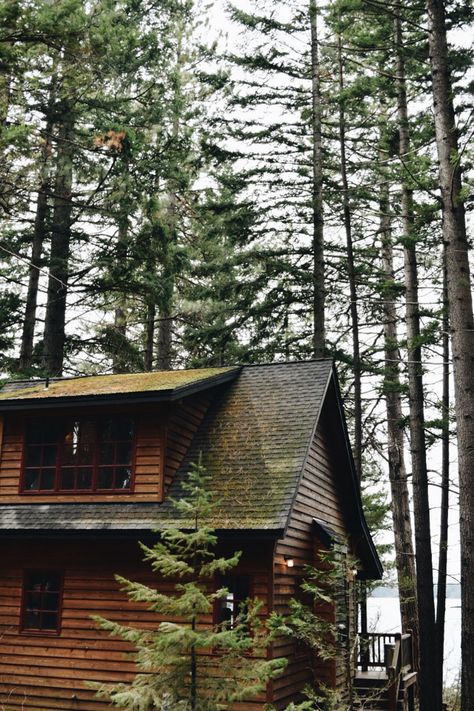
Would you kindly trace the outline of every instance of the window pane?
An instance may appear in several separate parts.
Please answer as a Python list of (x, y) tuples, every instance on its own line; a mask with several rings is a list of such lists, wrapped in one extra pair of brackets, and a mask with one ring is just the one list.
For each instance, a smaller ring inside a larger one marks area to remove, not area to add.
[(92, 464), (94, 456), (94, 448), (92, 443), (85, 443), (79, 445), (77, 450), (76, 457), (77, 462), (79, 465)]
[(33, 573), (33, 572), (28, 575), (26, 586), (27, 584), (27, 590), (41, 590), (44, 580), (44, 575), (41, 573)]
[(55, 466), (56, 462), (57, 447), (54, 445), (49, 445), (44, 447), (43, 448), (43, 458), (42, 462), (43, 466), (48, 466), (50, 467)]
[(115, 460), (115, 445), (111, 443), (102, 443), (100, 449), (100, 464), (113, 464)]
[(110, 441), (116, 439), (115, 432), (114, 422), (109, 419), (104, 419), (99, 424), (99, 437), (101, 441)]
[(24, 486), (25, 490), (35, 491), (39, 489), (39, 470), (35, 469), (32, 469), (25, 472)]
[(41, 461), (41, 448), (36, 446), (31, 446), (27, 448), (26, 461), (26, 467), (36, 467), (40, 465)]
[(44, 587), (45, 591), (50, 591), (59, 592), (61, 585), (61, 576), (56, 573), (49, 573), (45, 576)]
[(60, 476), (60, 488), (62, 489), (69, 490), (74, 488), (74, 469), (62, 468)]
[(42, 606), (44, 610), (52, 611), (57, 611), (59, 606), (59, 593), (45, 593), (43, 596), (43, 604)]
[(50, 490), (54, 488), (55, 469), (43, 469), (41, 473), (41, 484), (40, 488), (43, 490)]
[(108, 489), (113, 488), (113, 469), (109, 468), (101, 468), (99, 471), (98, 488), (103, 489)]
[(121, 440), (131, 440), (133, 436), (133, 424), (131, 419), (125, 418), (117, 421), (116, 426), (116, 439), (120, 441)]
[(117, 463), (122, 464), (131, 464), (131, 456), (132, 450), (131, 443), (123, 443), (118, 445), (117, 446)]
[(68, 465), (74, 465), (75, 461), (75, 452), (72, 443), (68, 442), (63, 445), (62, 454), (61, 460), (63, 464)]
[(115, 467), (115, 484), (114, 488), (121, 489), (126, 489), (130, 487), (131, 475), (131, 471), (129, 467)]
[(92, 485), (92, 471), (91, 467), (86, 469), (79, 469), (77, 476), (77, 489), (91, 489)]
[(133, 427), (132, 420), (128, 418), (121, 418), (117, 419), (107, 419), (100, 422), (99, 430), (100, 441), (120, 441), (132, 439), (133, 431)]
[(37, 611), (33, 611), (27, 610), (24, 615), (23, 626), (27, 629), (40, 629), (40, 625), (41, 617), (40, 613)]
[(41, 629), (48, 630), (57, 630), (57, 614), (55, 611), (54, 613), (48, 612), (43, 612), (41, 618)]
[(41, 605), (41, 592), (28, 592), (26, 596), (25, 605), (28, 610), (35, 610), (40, 609)]

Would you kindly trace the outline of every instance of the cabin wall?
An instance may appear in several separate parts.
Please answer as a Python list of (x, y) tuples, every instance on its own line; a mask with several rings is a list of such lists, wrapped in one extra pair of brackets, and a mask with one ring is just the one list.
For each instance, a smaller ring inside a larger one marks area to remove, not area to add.
[[(70, 502), (156, 502), (162, 500), (209, 405), (209, 397), (205, 395), (198, 395), (167, 406), (141, 408), (136, 410), (108, 407), (106, 414), (110, 415), (127, 412), (135, 417), (134, 492), (95, 493), (60, 493), (43, 494), (19, 492), (24, 447), (23, 442), (25, 423), (25, 417), (20, 414), (5, 416), (0, 429), (0, 504)], [(73, 412), (64, 410), (50, 413), (53, 417), (58, 414), (80, 416), (83, 410)], [(88, 410), (83, 415), (99, 415), (103, 410)]]
[[(313, 517), (321, 520), (345, 541), (349, 535), (345, 522), (340, 493), (337, 486), (338, 472), (332, 450), (333, 444), (330, 430), (323, 412), (314, 437), (308, 452), (303, 474), (285, 536), (276, 546), (274, 562), (274, 611), (284, 614), (289, 610), (289, 599), (301, 597), (300, 583), (304, 576), (304, 566), (309, 564), (321, 568), (320, 552), (328, 549), (314, 534)], [(347, 695), (350, 685), (348, 660), (340, 653), (335, 659), (328, 661), (310, 657), (303, 648), (290, 641), (281, 640), (275, 647), (275, 655), (288, 657), (289, 662), (284, 674), (273, 682), (273, 702), (277, 710), (283, 709), (305, 685), (316, 681), (339, 690), (343, 695)], [(332, 623), (346, 626), (346, 631), (340, 630), (340, 641), (344, 647), (349, 648), (350, 640), (354, 639), (355, 629), (353, 597), (355, 587), (343, 575), (336, 591), (336, 604), (320, 606), (319, 613), (322, 618)], [(335, 554), (341, 561), (341, 569), (346, 566), (345, 554), (339, 550)], [(286, 567), (285, 556), (291, 556), (295, 563), (293, 568)], [(341, 545), (344, 552), (347, 546)]]
[[(101, 711), (110, 708), (108, 703), (98, 700), (86, 685), (86, 681), (126, 681), (133, 678), (134, 664), (127, 652), (133, 651), (129, 645), (99, 629), (91, 618), (94, 613), (126, 624), (155, 628), (160, 620), (156, 614), (147, 611), (144, 605), (129, 601), (114, 579), (114, 573), (154, 586), (162, 591), (171, 593), (173, 587), (171, 582), (158, 579), (141, 560), (141, 553), (136, 542), (118, 540), (108, 542), (93, 540), (89, 542), (44, 540), (4, 542), (0, 568), (0, 708), (6, 711)], [(61, 632), (58, 636), (19, 632), (23, 571), (35, 569), (63, 571), (64, 579)], [(269, 582), (271, 578), (271, 548), (261, 546), (256, 557), (254, 545), (251, 552), (244, 552), (239, 567), (240, 573), (252, 576), (254, 593), (263, 601), (262, 615), (267, 614), (269, 606)], [(262, 711), (266, 700), (263, 696), (256, 700), (236, 705), (234, 711)], [(212, 625), (210, 614), (203, 622)], [(237, 542), (233, 550), (244, 547)]]
[(183, 460), (194, 436), (206, 413), (210, 403), (209, 395), (203, 394), (196, 397), (187, 398), (181, 402), (175, 403), (168, 409), (166, 420), (166, 447), (164, 481), (164, 490), (166, 494), (175, 474)]

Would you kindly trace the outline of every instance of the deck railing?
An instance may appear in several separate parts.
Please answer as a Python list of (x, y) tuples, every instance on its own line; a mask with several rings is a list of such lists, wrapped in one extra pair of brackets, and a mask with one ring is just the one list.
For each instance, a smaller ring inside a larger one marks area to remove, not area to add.
[(394, 645), (397, 637), (397, 634), (375, 633), (360, 633), (359, 640), (358, 661), (357, 666), (365, 672), (370, 668), (386, 669), (386, 658), (385, 649), (386, 645)]

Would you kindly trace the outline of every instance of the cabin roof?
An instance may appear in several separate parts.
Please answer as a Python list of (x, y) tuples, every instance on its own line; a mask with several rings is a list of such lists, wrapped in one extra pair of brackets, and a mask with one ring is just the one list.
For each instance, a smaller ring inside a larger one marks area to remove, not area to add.
[[(170, 498), (180, 498), (189, 467), (200, 458), (212, 478), (212, 488), (218, 504), (210, 524), (218, 530), (283, 532), (288, 523), (309, 447), (316, 429), (323, 404), (329, 395), (336, 416), (345, 458), (343, 492), (349, 499), (349, 522), (352, 534), (363, 540), (364, 557), (369, 570), (378, 578), (381, 568), (365, 522), (333, 365), (330, 359), (224, 369), (189, 371), (190, 375), (156, 373), (145, 376), (103, 376), (112, 379), (109, 386), (127, 393), (131, 385), (157, 388), (158, 383), (197, 382), (207, 382), (208, 386), (222, 383), (221, 375), (230, 376), (226, 385), (216, 389), (210, 406), (173, 481), (165, 501), (161, 503), (34, 504), (30, 501), (21, 505), (0, 507), (0, 529), (32, 530), (107, 530), (120, 532), (166, 528), (172, 526), (186, 527), (188, 521), (178, 519)], [(85, 382), (99, 378), (81, 378), (62, 386), (68, 389), (70, 403), (76, 397), (84, 397), (84, 383), (93, 398), (101, 386)], [(31, 402), (29, 393), (23, 396)]]
[(5, 384), (0, 392), (0, 409), (28, 409), (67, 403), (76, 404), (78, 400), (87, 405), (97, 401), (131, 400), (129, 396), (143, 398), (150, 397), (155, 400), (166, 399), (176, 399), (236, 377), (239, 371), (238, 367), (218, 367), (189, 370), (161, 371), (133, 374), (83, 376), (73, 378), (43, 379), (36, 381), (12, 381)]

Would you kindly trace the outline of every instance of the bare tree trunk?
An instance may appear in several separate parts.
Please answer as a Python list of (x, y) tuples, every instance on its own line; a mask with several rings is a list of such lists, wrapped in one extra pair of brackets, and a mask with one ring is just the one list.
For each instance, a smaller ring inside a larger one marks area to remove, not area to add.
[(22, 332), (19, 362), (19, 370), (26, 370), (31, 367), (32, 363), (33, 348), (38, 296), (38, 290), (43, 244), (46, 237), (48, 208), (48, 196), (50, 189), (50, 162), (52, 149), (51, 136), (53, 129), (53, 119), (48, 115), (45, 130), (45, 136), (41, 154), (40, 177), (31, 253), (25, 309)]
[[(388, 460), (397, 571), (402, 627), (403, 631), (411, 631), (417, 644), (418, 636), (418, 627), (416, 577), (406, 469), (404, 457), (403, 416), (401, 401), (401, 388), (399, 370), (400, 356), (398, 348), (397, 315), (395, 305), (396, 292), (393, 263), (390, 209), (388, 187), (383, 177), (380, 192), (380, 237), (382, 241), (382, 268), (384, 280), (384, 293), (383, 297), (385, 357), (384, 389), (387, 415)], [(386, 151), (380, 150), (380, 164), (383, 165), (387, 158)]]
[[(405, 297), (407, 340), (407, 366), (409, 390), (410, 436), (415, 534), (419, 633), (420, 694), (421, 708), (436, 710), (441, 709), (442, 695), (442, 675), (438, 661), (435, 626), (435, 618), (428, 481), (426, 453), (424, 405), (418, 286), (418, 272), (414, 226), (413, 194), (407, 183), (407, 173), (402, 172), (402, 214), (405, 278)], [(400, 3), (395, 21), (395, 32), (397, 51), (397, 79), (400, 156), (402, 164), (409, 159), (410, 149), (409, 123), (408, 119)]]
[(474, 707), (474, 480), (474, 470), (472, 465), (474, 450), (474, 325), (464, 206), (462, 199), (461, 170), (449, 68), (444, 3), (440, 0), (427, 0), (429, 27), (429, 42), (434, 112), (443, 216), (443, 237), (446, 248), (446, 268), (454, 378), (455, 406), (457, 425), (460, 519), (461, 575), (461, 638), (462, 660), (461, 683), (461, 711), (471, 711)]
[[(353, 247), (352, 228), (352, 219), (350, 207), (346, 154), (346, 122), (344, 105), (341, 99), (339, 105), (339, 126), (340, 164), (343, 193), (343, 210), (347, 255), (347, 265), (350, 295), (350, 305), (352, 340), (354, 388), (354, 459), (359, 481), (361, 481), (362, 471), (362, 413), (361, 390), (361, 367), (358, 308), (355, 263)], [(344, 89), (344, 72), (342, 54), (342, 38), (338, 34), (338, 53), (339, 89), (341, 96)]]
[(58, 150), (55, 182), (52, 232), (47, 301), (44, 333), (42, 366), (46, 374), (54, 376), (61, 375), (64, 355), (66, 303), (68, 286), (72, 206), (71, 197), (73, 170), (73, 116), (68, 106), (65, 105), (58, 137)]
[(443, 317), (443, 380), (442, 403), (442, 458), (441, 481), (440, 525), (439, 544), (437, 590), (436, 626), (439, 660), (442, 672), (444, 657), (444, 643), (446, 600), (447, 566), (448, 540), (449, 503), (450, 449), (450, 416), (449, 403), (450, 393), (449, 370), (449, 306), (447, 294), (447, 279), (445, 261), (445, 255), (443, 255), (443, 300), (444, 304)]
[(155, 303), (153, 302), (147, 305), (146, 320), (145, 346), (144, 363), (144, 369), (148, 372), (153, 370), (154, 342), (155, 327), (156, 307)]
[[(127, 335), (127, 323), (128, 319), (127, 296), (124, 291), (118, 295), (118, 302), (115, 308), (114, 317), (114, 330), (117, 334), (116, 345), (115, 349), (112, 355), (112, 371), (116, 374), (127, 372), (127, 359), (120, 350), (122, 343), (125, 343)], [(123, 212), (118, 221), (118, 233), (116, 258), (119, 266), (127, 257), (127, 244), (129, 225), (128, 215)], [(126, 166), (123, 178), (124, 184), (124, 189), (128, 182), (128, 164)]]
[[(342, 52), (342, 39), (339, 33), (338, 38), (338, 65), (340, 98), (339, 103), (339, 127), (340, 165), (343, 193), (343, 211), (347, 256), (347, 267), (349, 286), (352, 341), (352, 366), (354, 378), (353, 391), (354, 449), (354, 461), (359, 483), (362, 479), (362, 406), (361, 383), (361, 366), (359, 328), (358, 301), (352, 231), (352, 218), (350, 206), (346, 153), (346, 122), (345, 109), (342, 97), (344, 86), (344, 70)], [(359, 586), (360, 630), (362, 634), (366, 634), (368, 630), (367, 597), (367, 583), (361, 582)]]
[(312, 164), (313, 178), (312, 182), (313, 256), (313, 354), (315, 358), (323, 358), (325, 351), (325, 305), (324, 264), (324, 244), (323, 225), (324, 227), (322, 188), (323, 183), (322, 168), (322, 141), (320, 71), (318, 33), (317, 15), (318, 17), (317, 0), (310, 0), (309, 6), (311, 37), (312, 105)]

